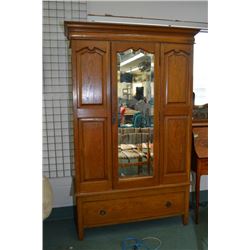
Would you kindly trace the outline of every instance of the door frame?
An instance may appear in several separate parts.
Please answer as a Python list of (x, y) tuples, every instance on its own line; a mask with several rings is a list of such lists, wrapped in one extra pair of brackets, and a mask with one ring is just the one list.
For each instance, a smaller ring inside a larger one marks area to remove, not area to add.
[[(111, 82), (112, 114), (112, 154), (113, 176), (113, 189), (121, 189), (143, 187), (151, 186), (159, 184), (159, 162), (160, 164), (159, 155), (160, 148), (159, 141), (160, 122), (159, 119), (160, 115), (159, 113), (161, 100), (160, 99), (160, 77), (159, 73), (160, 65), (160, 43), (148, 42), (128, 42), (113, 41), (111, 44)], [(135, 52), (140, 49), (150, 53), (154, 53), (154, 132), (153, 136), (154, 144), (154, 168), (153, 175), (151, 176), (136, 177), (124, 179), (119, 178), (118, 157), (118, 120), (117, 113), (118, 115), (117, 106), (117, 53), (122, 52), (127, 50), (132, 48)]]

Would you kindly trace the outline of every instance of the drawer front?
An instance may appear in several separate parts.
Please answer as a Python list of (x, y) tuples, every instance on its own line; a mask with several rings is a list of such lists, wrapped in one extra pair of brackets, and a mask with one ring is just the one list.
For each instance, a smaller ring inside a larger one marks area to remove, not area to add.
[(87, 202), (82, 204), (83, 214), (83, 223), (85, 227), (104, 224), (115, 224), (120, 222), (131, 221), (138, 219), (151, 218), (170, 215), (175, 214), (179, 214), (184, 213), (185, 192), (180, 192), (178, 193), (172, 193), (141, 197), (112, 200), (109, 200), (93, 202)]

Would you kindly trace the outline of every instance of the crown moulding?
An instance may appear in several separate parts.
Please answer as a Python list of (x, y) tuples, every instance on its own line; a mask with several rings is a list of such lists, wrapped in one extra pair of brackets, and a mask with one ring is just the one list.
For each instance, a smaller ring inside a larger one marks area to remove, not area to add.
[(175, 27), (146, 25), (121, 24), (111, 23), (84, 22), (65, 21), (64, 24), (65, 31), (65, 35), (69, 40), (82, 39), (89, 40), (87, 39), (100, 40), (111, 40), (117, 41), (121, 40), (132, 41), (150, 41), (182, 43), (193, 44), (194, 42), (194, 37), (201, 29)]

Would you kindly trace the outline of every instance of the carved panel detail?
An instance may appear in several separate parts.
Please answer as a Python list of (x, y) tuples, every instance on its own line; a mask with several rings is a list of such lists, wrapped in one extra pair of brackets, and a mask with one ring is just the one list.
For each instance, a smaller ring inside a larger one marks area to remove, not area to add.
[(78, 51), (77, 52), (77, 63), (79, 70), (78, 69), (79, 75), (78, 73), (79, 81), (78, 79), (79, 87), (79, 106), (89, 104), (95, 104), (99, 105), (103, 104), (103, 87), (106, 85), (103, 82), (105, 78), (104, 76), (105, 72), (105, 65), (104, 60), (105, 52), (97, 48), (92, 46), (93, 47), (84, 48)]
[(172, 50), (165, 54), (165, 66), (164, 64), (165, 70), (166, 93), (166, 104), (175, 103), (187, 104), (188, 99), (189, 73), (189, 57), (188, 59), (189, 54), (184, 51), (180, 50)]

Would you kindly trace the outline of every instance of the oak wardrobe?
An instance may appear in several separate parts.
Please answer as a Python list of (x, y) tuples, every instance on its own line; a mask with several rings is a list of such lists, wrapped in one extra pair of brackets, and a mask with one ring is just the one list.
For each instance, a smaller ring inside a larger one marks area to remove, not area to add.
[(65, 21), (65, 34), (70, 41), (70, 46), (72, 53), (72, 66), (74, 121), (75, 186), (78, 235), (79, 239), (83, 239), (84, 228), (179, 215), (183, 217), (183, 224), (188, 224), (189, 202), (192, 118), (192, 89), (193, 49), (194, 37), (199, 31), (198, 29), (157, 26), (134, 25), (87, 22), (73, 22)]

